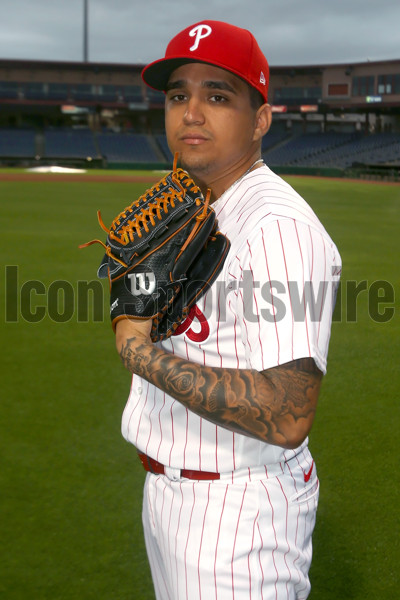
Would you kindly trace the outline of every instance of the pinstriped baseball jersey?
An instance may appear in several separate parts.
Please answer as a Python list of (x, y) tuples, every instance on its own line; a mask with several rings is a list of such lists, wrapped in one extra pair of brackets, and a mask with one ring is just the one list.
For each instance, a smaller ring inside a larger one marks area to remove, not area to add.
[[(303, 357), (313, 357), (320, 370), (325, 372), (335, 294), (341, 270), (341, 260), (338, 250), (315, 214), (305, 201), (285, 182), (265, 165), (238, 181), (214, 203), (220, 230), (231, 240), (231, 247), (222, 271), (208, 292), (197, 304), (175, 335), (160, 344), (165, 350), (185, 359), (205, 365), (230, 368), (264, 370)], [(197, 416), (174, 399), (139, 377), (134, 375), (129, 398), (122, 417), (122, 435), (141, 451), (167, 466), (224, 473), (247, 467), (276, 464), (295, 456), (307, 446), (307, 439), (300, 449), (289, 451), (225, 429)]]

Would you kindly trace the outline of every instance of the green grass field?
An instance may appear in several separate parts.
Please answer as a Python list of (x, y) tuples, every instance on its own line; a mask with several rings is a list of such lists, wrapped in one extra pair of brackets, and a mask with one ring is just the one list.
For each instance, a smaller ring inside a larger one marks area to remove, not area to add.
[[(108, 319), (106, 287), (104, 291), (104, 320), (98, 307), (95, 321), (91, 312), (86, 323), (77, 319), (78, 281), (96, 280), (96, 267), (103, 253), (99, 245), (78, 251), (78, 244), (103, 235), (96, 222), (96, 209), (101, 209), (105, 223), (143, 191), (145, 186), (128, 183), (59, 183), (55, 180), (47, 183), (0, 182), (3, 269), (1, 303), (2, 318), (1, 403), (1, 491), (2, 547), (0, 597), (9, 600), (152, 600), (153, 594), (142, 535), (141, 520), (142, 484), (145, 476), (133, 449), (120, 436), (120, 420), (131, 380), (120, 364)], [(287, 178), (314, 208), (339, 247), (343, 260), (342, 295), (333, 329), (328, 367), (310, 445), (318, 466), (321, 483), (320, 506), (315, 534), (311, 600), (387, 600), (398, 597), (398, 561), (400, 554), (398, 529), (399, 391), (399, 305), (390, 294), (392, 289), (399, 295), (400, 215), (400, 186), (304, 178)], [(71, 295), (75, 308), (71, 316), (63, 305), (59, 281), (67, 282), (65, 293)], [(367, 282), (355, 301), (351, 282)]]

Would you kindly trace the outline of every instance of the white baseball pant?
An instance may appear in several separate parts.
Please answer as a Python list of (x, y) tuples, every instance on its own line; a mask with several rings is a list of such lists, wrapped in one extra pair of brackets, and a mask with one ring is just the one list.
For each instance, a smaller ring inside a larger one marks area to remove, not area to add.
[(311, 455), (307, 449), (289, 462), (269, 467), (245, 469), (222, 475), (218, 481), (196, 481), (179, 478), (180, 470), (168, 469), (168, 476), (148, 474), (145, 484), (143, 506), (143, 520), (145, 539), (157, 600), (304, 600), (309, 596), (310, 586), (308, 575), (311, 562), (312, 548), (311, 536), (314, 528), (319, 492), (319, 482)]

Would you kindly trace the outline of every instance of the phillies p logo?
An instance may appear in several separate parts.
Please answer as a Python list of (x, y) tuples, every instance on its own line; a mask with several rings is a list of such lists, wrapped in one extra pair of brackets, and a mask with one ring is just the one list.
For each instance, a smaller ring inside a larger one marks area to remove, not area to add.
[(212, 30), (210, 26), (208, 25), (203, 24), (197, 26), (192, 29), (189, 33), (190, 36), (195, 38), (194, 44), (190, 47), (189, 51), (195, 51), (198, 47), (201, 40), (207, 37), (211, 34)]

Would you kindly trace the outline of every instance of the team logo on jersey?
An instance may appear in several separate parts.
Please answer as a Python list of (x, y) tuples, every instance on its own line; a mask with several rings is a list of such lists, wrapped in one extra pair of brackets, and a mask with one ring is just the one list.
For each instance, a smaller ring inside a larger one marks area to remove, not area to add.
[[(192, 341), (200, 343), (205, 341), (208, 337), (210, 333), (209, 325), (205, 316), (202, 312), (198, 307), (199, 306), (194, 305), (190, 310), (187, 317), (176, 330), (173, 335), (177, 336), (185, 333), (188, 338)], [(196, 324), (195, 330), (191, 327), (193, 323), (197, 323)], [(199, 324), (200, 326), (200, 331), (197, 331)]]
[(189, 33), (189, 37), (195, 37), (194, 44), (188, 49), (191, 51), (195, 51), (198, 47), (201, 40), (209, 36), (213, 30), (209, 25), (204, 24), (194, 27)]

